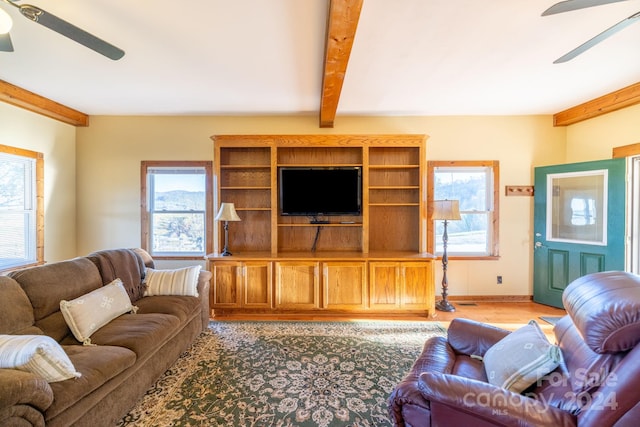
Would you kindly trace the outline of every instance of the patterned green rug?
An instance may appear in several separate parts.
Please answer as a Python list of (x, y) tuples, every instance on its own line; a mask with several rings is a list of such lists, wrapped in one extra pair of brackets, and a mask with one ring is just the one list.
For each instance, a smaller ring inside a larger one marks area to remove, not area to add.
[(354, 426), (390, 426), (386, 400), (395, 385), (404, 377), (419, 354), (426, 339), (432, 336), (445, 334), (446, 330), (436, 322), (390, 322), (386, 321), (352, 322), (214, 322), (180, 358), (121, 421), (119, 426), (279, 426)]

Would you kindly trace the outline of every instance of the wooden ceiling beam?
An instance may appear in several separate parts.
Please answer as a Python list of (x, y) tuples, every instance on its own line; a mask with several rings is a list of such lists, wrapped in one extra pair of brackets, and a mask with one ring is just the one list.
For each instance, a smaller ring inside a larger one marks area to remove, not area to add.
[(589, 119), (633, 105), (640, 103), (640, 82), (589, 101), (561, 112), (557, 113), (553, 116), (554, 126), (565, 126)]
[(325, 52), (320, 111), (320, 128), (333, 128), (337, 108), (350, 55), (361, 11), (363, 0), (330, 0), (327, 24), (327, 30), (325, 46)]
[(79, 126), (86, 127), (89, 123), (89, 116), (83, 113), (21, 88), (4, 81), (0, 80), (0, 101), (22, 108), (74, 126)]

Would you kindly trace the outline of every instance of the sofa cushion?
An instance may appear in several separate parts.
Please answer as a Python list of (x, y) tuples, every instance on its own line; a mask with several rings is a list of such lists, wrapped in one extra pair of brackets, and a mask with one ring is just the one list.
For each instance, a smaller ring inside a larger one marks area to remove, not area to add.
[(0, 368), (11, 368), (33, 373), (51, 383), (79, 377), (81, 374), (76, 369), (60, 345), (50, 337), (43, 335), (0, 335)]
[(0, 334), (17, 334), (29, 328), (33, 327), (35, 321), (31, 304), (26, 294), (16, 281), (6, 276), (0, 276), (0, 292), (2, 296), (0, 299), (0, 313), (3, 313), (0, 317)]
[(177, 317), (171, 315), (154, 313), (148, 313), (146, 314), (125, 314), (113, 320), (93, 334), (91, 339), (93, 344), (100, 345), (118, 346), (130, 349), (136, 354), (137, 358), (143, 360), (167, 342), (183, 325)]
[(67, 354), (82, 376), (77, 379), (50, 384), (55, 396), (53, 404), (46, 410), (46, 419), (51, 419), (76, 403), (85, 396), (97, 389), (105, 383), (135, 364), (136, 358), (135, 353), (126, 348), (110, 346), (90, 346), (70, 345), (63, 347)]
[(190, 321), (193, 317), (201, 315), (201, 307), (199, 298), (184, 296), (152, 296), (142, 298), (136, 302), (138, 309), (137, 314), (154, 313), (158, 313), (167, 314), (175, 316), (183, 323)]
[(113, 249), (99, 251), (88, 255), (87, 258), (96, 265), (102, 278), (102, 283), (106, 284), (110, 283), (117, 278), (121, 279), (132, 303), (134, 303), (143, 296), (144, 292), (143, 280), (144, 276), (145, 266), (140, 256), (132, 250), (128, 249)]
[(98, 270), (92, 262), (85, 258), (75, 258), (75, 259), (28, 268), (9, 273), (9, 276), (17, 281), (25, 292), (31, 302), (36, 326), (40, 328), (45, 334), (51, 336), (57, 341), (61, 341), (65, 336), (69, 335), (70, 331), (60, 313), (59, 304), (60, 300), (71, 300), (94, 290), (102, 286), (102, 280)]
[(178, 295), (199, 297), (197, 288), (199, 275), (201, 268), (199, 265), (170, 270), (158, 270), (147, 268), (145, 275), (145, 282), (146, 288), (144, 296), (169, 295)]
[(488, 380), (491, 384), (519, 393), (556, 368), (561, 363), (561, 353), (558, 347), (550, 344), (537, 323), (532, 320), (528, 324), (509, 334), (488, 349), (484, 356), (483, 360)]
[(111, 283), (70, 301), (64, 300), (60, 301), (60, 309), (67, 324), (78, 341), (86, 343), (90, 343), (89, 337), (96, 331), (115, 318), (127, 312), (131, 312), (134, 308), (124, 287), (120, 279), (116, 279)]

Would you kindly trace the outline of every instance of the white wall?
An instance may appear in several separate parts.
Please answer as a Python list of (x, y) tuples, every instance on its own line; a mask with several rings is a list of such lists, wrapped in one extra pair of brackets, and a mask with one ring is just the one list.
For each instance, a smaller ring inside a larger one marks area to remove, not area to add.
[[(91, 127), (78, 129), (77, 150), (78, 196), (77, 249), (79, 254), (106, 248), (140, 246), (140, 161), (145, 160), (211, 160), (213, 151), (210, 136), (217, 134), (373, 134), (417, 133), (430, 135), (427, 144), (428, 160), (500, 160), (500, 176), (500, 259), (488, 261), (451, 261), (448, 272), (451, 295), (532, 295), (531, 267), (532, 247), (531, 230), (533, 201), (531, 197), (504, 197), (504, 185), (533, 185), (532, 165), (544, 165), (564, 162), (566, 129), (553, 127), (551, 116), (485, 117), (337, 117), (334, 129), (319, 129), (317, 116), (215, 117), (122, 117), (100, 116), (91, 118)], [(502, 275), (505, 283), (496, 286), (496, 275)], [(441, 280), (438, 269), (437, 284)]]
[(45, 248), (44, 255), (46, 261), (59, 261), (76, 256), (76, 175), (75, 171), (76, 155), (76, 128), (25, 110), (0, 102), (0, 144), (43, 153), (44, 157)]
[[(528, 295), (532, 294), (531, 269), (532, 248), (531, 229), (533, 204), (531, 197), (504, 197), (504, 185), (532, 185), (535, 166), (611, 158), (611, 148), (640, 142), (640, 105), (612, 113), (564, 128), (553, 128), (551, 116), (478, 117), (337, 117), (334, 129), (319, 129), (317, 116), (209, 117), (92, 117), (89, 128), (76, 128), (0, 102), (0, 144), (42, 152), (45, 160), (45, 257), (47, 261), (62, 260), (100, 249), (140, 245), (140, 160), (212, 160), (211, 134), (223, 134), (422, 133), (430, 136), (427, 142), (428, 160), (500, 160), (500, 260), (451, 261), (449, 268), (450, 294), (455, 295)], [(503, 275), (504, 285), (495, 285), (496, 275)]]
[(567, 162), (570, 163), (595, 160), (608, 159), (612, 158), (612, 148), (640, 143), (640, 104), (579, 123), (567, 127)]

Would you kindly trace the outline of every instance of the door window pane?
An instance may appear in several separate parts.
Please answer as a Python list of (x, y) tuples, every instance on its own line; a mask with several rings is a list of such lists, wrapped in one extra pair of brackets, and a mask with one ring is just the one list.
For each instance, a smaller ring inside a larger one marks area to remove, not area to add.
[(547, 240), (574, 242), (590, 244), (606, 245), (607, 180), (608, 176), (606, 170), (575, 173), (552, 174), (547, 177)]

